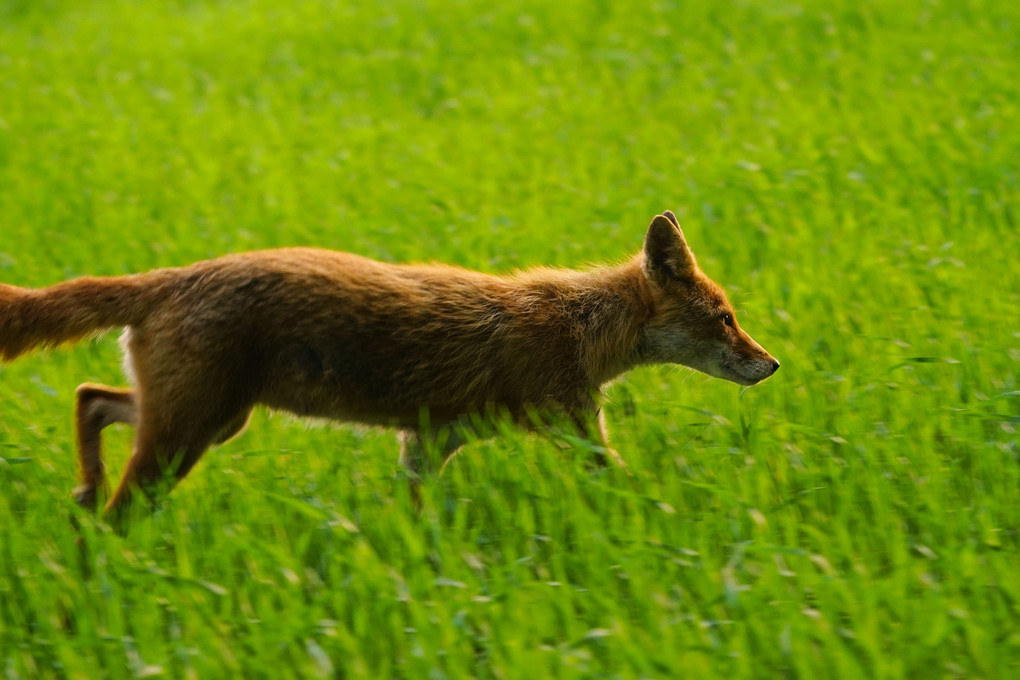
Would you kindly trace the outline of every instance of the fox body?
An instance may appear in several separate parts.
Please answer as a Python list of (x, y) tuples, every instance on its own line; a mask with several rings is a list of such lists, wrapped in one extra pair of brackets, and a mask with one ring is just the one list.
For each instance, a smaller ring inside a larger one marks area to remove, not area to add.
[(169, 472), (176, 479), (183, 478), (207, 448), (240, 433), (257, 403), (300, 415), (398, 427), (401, 432), (401, 462), (414, 480), (429, 467), (430, 437), (447, 458), (460, 444), (454, 426), (468, 416), (502, 408), (523, 423), (532, 410), (557, 412), (572, 420), (581, 434), (609, 447), (597, 403), (600, 387), (636, 365), (675, 362), (740, 384), (753, 384), (773, 374), (780, 364), (741, 330), (724, 292), (699, 269), (672, 212), (651, 221), (641, 253), (621, 265), (584, 271), (537, 269), (500, 277), (442, 265), (393, 265), (339, 252), (302, 248), (250, 252), (143, 274), (104, 278), (83, 277), (36, 291), (0, 284), (0, 359), (11, 360), (36, 346), (67, 343), (113, 327), (124, 327), (125, 366), (136, 387), (128, 390), (88, 384), (79, 387), (76, 413), (82, 482), (76, 493), (81, 504), (93, 507), (104, 484), (99, 432), (110, 423), (121, 422), (137, 426), (134, 452), (106, 511), (116, 519), (137, 495), (150, 496), (156, 482)]

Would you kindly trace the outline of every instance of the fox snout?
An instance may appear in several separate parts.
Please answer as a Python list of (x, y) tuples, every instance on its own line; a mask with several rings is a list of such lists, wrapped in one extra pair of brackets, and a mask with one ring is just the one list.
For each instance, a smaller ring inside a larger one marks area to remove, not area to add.
[(654, 361), (679, 363), (712, 376), (743, 385), (754, 385), (770, 377), (778, 370), (780, 363), (738, 326), (729, 314), (724, 314), (729, 321), (693, 325), (680, 320), (647, 329), (645, 337), (645, 356)]
[(721, 362), (724, 374), (722, 377), (742, 385), (754, 385), (772, 376), (779, 368), (781, 362), (766, 353), (766, 356), (749, 359), (742, 359), (736, 362)]
[(724, 378), (743, 385), (752, 385), (761, 382), (774, 374), (780, 366), (780, 362), (768, 352), (744, 331), (736, 326), (734, 321), (734, 326), (730, 330), (728, 347), (724, 349), (720, 364)]

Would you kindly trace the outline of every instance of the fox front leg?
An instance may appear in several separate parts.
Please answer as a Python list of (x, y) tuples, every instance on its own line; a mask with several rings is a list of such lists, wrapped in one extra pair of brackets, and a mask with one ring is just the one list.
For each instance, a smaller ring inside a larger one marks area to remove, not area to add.
[(399, 434), (400, 448), (399, 464), (407, 475), (412, 501), (416, 507), (421, 508), (421, 496), (420, 487), (423, 476), (430, 474), (437, 470), (441, 471), (464, 442), (454, 427), (443, 427), (439, 431), (426, 434), (417, 429), (402, 429)]
[(628, 471), (627, 463), (611, 445), (606, 420), (605, 411), (599, 407), (594, 415), (588, 415), (572, 414), (572, 418), (578, 428), (582, 437), (594, 444), (598, 447), (594, 455), (594, 464), (600, 468), (606, 468), (611, 461), (615, 466)]

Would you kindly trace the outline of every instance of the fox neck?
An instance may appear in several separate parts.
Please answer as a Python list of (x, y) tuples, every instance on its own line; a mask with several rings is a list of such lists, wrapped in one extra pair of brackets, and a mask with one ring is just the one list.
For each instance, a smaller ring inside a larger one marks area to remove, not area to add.
[(577, 273), (571, 297), (571, 312), (578, 329), (578, 355), (582, 369), (594, 388), (600, 387), (641, 363), (638, 347), (644, 327), (651, 315), (651, 305), (647, 288), (647, 280), (641, 268), (640, 258), (636, 258), (621, 265)]

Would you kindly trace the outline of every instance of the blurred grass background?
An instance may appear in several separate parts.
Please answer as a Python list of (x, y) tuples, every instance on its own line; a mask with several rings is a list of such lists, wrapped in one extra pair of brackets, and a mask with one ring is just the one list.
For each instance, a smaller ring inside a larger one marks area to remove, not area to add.
[[(67, 496), (75, 475), (70, 417), (74, 387), (85, 380), (122, 384), (114, 337), (0, 366), (0, 645), (6, 678), (185, 677), (700, 677), (1015, 677), (1020, 671), (1018, 548), (1020, 289), (1017, 203), (1020, 198), (1020, 8), (991, 0), (668, 2), (354, 2), (0, 0), (0, 281), (35, 287), (82, 274), (119, 274), (257, 248), (303, 244), (341, 249), (391, 261), (443, 261), (494, 272), (538, 264), (573, 266), (620, 260), (637, 250), (650, 217), (674, 209), (705, 271), (727, 288), (748, 331), (784, 363), (776, 377), (750, 391), (671, 367), (639, 369), (612, 386), (607, 407), (615, 442), (635, 475), (589, 472), (575, 443), (515, 432), (470, 445), (426, 491), (426, 511), (417, 517), (395, 472), (396, 444), (391, 432), (313, 427), (286, 417), (258, 415), (246, 435), (211, 453), (158, 514), (120, 540), (78, 513)], [(106, 455), (116, 476), (126, 459), (131, 432), (110, 428)], [(78, 547), (69, 515), (84, 523)]]

